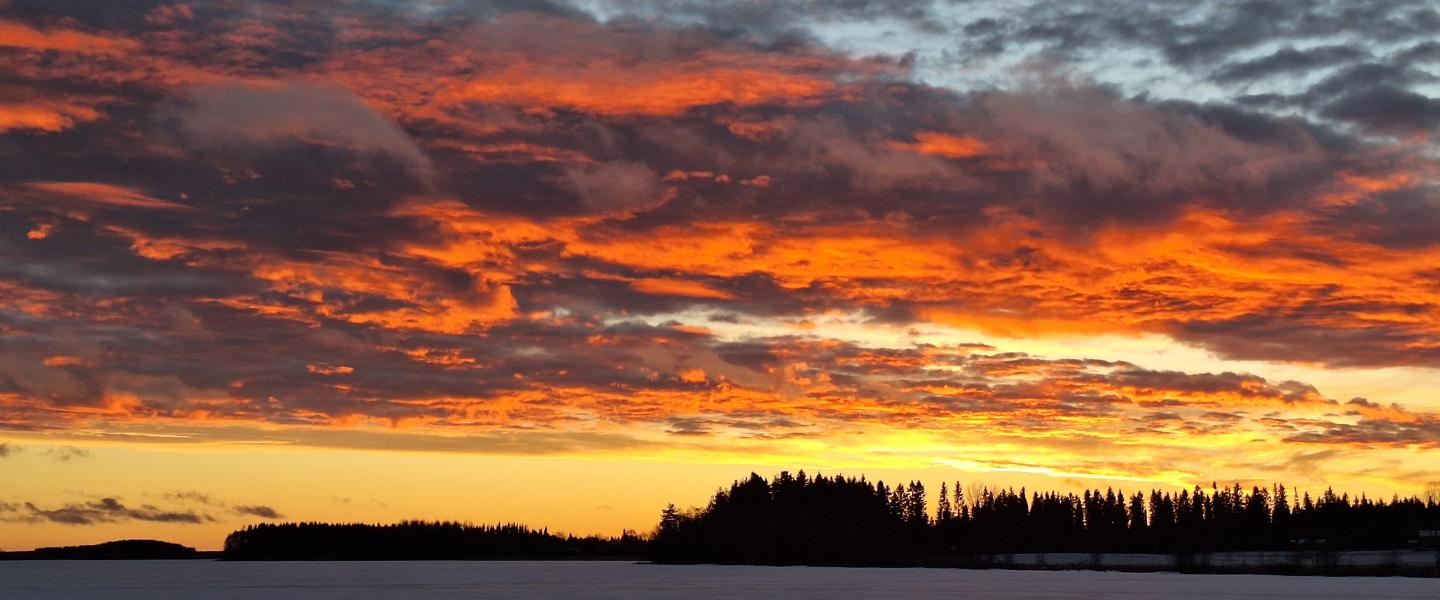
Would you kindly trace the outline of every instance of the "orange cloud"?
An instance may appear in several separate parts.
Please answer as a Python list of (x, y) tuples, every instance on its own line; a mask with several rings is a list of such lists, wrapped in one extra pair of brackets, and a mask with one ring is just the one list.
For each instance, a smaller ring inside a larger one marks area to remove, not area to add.
[(648, 72), (630, 67), (599, 64), (576, 68), (516, 69), (496, 74), (490, 79), (459, 84), (440, 95), (437, 100), (444, 103), (484, 102), (576, 110), (606, 115), (671, 115), (696, 107), (717, 104), (747, 105), (804, 101), (830, 92), (835, 84), (816, 77), (778, 73), (772, 71), (693, 64), (653, 67)]
[[(473, 38), (482, 44), (479, 59), (498, 68), (469, 79), (454, 78), (445, 82), (436, 98), (441, 104), (475, 102), (514, 104), (527, 109), (567, 109), (606, 115), (673, 115), (696, 107), (720, 104), (742, 106), (804, 102), (831, 93), (837, 87), (823, 72), (835, 64), (834, 58), (801, 54), (788, 55), (764, 54), (716, 40), (700, 41), (698, 52), (654, 45), (644, 33), (522, 13), (487, 26)], [(535, 44), (538, 39), (568, 40), (548, 47)]]
[(150, 197), (138, 190), (130, 187), (105, 183), (76, 181), (65, 182), (53, 181), (28, 182), (24, 185), (31, 189), (54, 194), (60, 194), (66, 197), (87, 202), (115, 206), (169, 210), (193, 210), (189, 206)]
[(650, 294), (684, 296), (698, 298), (733, 299), (735, 295), (722, 290), (718, 290), (695, 281), (665, 278), (648, 278), (631, 281), (630, 286), (640, 292)]
[[(1175, 221), (1150, 227), (1114, 226), (1081, 240), (1027, 233), (1044, 230), (1045, 225), (1014, 213), (993, 212), (988, 226), (948, 239), (900, 222), (823, 224), (722, 221), (660, 226), (641, 235), (611, 234), (593, 218), (551, 220), (542, 227), (443, 204), (407, 208), (404, 213), (432, 218), (451, 234), (439, 245), (413, 248), (411, 252), (457, 266), (480, 260), (512, 263), (512, 244), (555, 244), (560, 258), (592, 260), (641, 272), (665, 273), (664, 277), (626, 278), (634, 291), (714, 300), (732, 300), (734, 292), (721, 292), (705, 281), (764, 275), (783, 288), (861, 307), (912, 306), (919, 317), (1017, 337), (1139, 331), (1170, 333), (1187, 324), (1242, 319), (1249, 315), (1282, 315), (1336, 331), (1363, 330), (1380, 321), (1417, 341), (1440, 334), (1435, 324), (1417, 316), (1414, 306), (1440, 306), (1440, 293), (1410, 285), (1440, 258), (1432, 251), (1393, 252), (1362, 243), (1325, 239), (1307, 231), (1308, 224), (1287, 214), (1241, 222), (1217, 211), (1193, 210)], [(1338, 302), (1364, 297), (1372, 309), (1309, 313), (1319, 289)], [(1279, 240), (1345, 257), (1330, 261), (1270, 251)], [(564, 271), (563, 264), (531, 264), (511, 266), (522, 271)]]
[(961, 136), (940, 132), (927, 132), (916, 132), (914, 143), (891, 142), (892, 147), (928, 155), (940, 156), (947, 158), (969, 158), (987, 154), (990, 150), (989, 146), (983, 141), (977, 138), (968, 136)]
[(45, 358), (43, 362), (44, 366), (50, 367), (54, 367), (76, 365), (83, 365), (88, 362), (78, 357), (59, 355)]
[(93, 34), (71, 29), (38, 29), (30, 25), (10, 20), (0, 19), (0, 47), (19, 48), (29, 50), (49, 50), (90, 54), (112, 54), (133, 51), (139, 47), (139, 42), (126, 38)]
[(593, 161), (583, 153), (572, 149), (534, 144), (526, 142), (505, 142), (481, 144), (469, 143), (450, 140), (439, 140), (431, 143), (432, 146), (454, 150), (463, 153), (479, 163), (490, 164), (559, 163), (588, 163)]
[(479, 134), (526, 127), (512, 118), (496, 124), (481, 116), (485, 107), (506, 107), (535, 119), (560, 110), (609, 117), (672, 117), (700, 107), (802, 106), (838, 95), (842, 89), (835, 76), (846, 68), (862, 73), (872, 69), (823, 52), (772, 53), (697, 32), (675, 33), (593, 23), (531, 13), (515, 13), (477, 27), (458, 39), (438, 39), (427, 45), (344, 53), (321, 69), (403, 122), (433, 122)]
[(101, 112), (90, 106), (58, 102), (40, 101), (22, 104), (0, 103), (0, 132), (14, 130), (27, 131), (56, 132), (71, 128), (81, 123), (98, 120), (101, 116)]
[(54, 225), (47, 223), (40, 223), (26, 233), (26, 238), (32, 240), (42, 240), (48, 237), (54, 231)]
[[(388, 328), (413, 329), (450, 333), (460, 333), (516, 317), (516, 302), (508, 285), (479, 277), (475, 278), (472, 289), (460, 293), (438, 290), (436, 285), (402, 268), (385, 264), (370, 257), (323, 252), (318, 261), (265, 263), (254, 265), (253, 276), (270, 283), (274, 291), (310, 302), (316, 315)], [(399, 305), (394, 308), (373, 309), (354, 308), (347, 301), (331, 298), (331, 293), (365, 294), (393, 300)]]

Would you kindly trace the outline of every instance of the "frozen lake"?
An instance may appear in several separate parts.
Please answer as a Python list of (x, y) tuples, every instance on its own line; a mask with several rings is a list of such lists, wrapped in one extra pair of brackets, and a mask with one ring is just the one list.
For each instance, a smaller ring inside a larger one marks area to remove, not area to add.
[(664, 566), (618, 562), (317, 562), (271, 563), (202, 561), (132, 561), (126, 562), (0, 561), (0, 598), (20, 600), (102, 599), (233, 600), (280, 599), (308, 600), (553, 598), (718, 599), (754, 600), (775, 597), (832, 600), (839, 598), (957, 598), (1043, 600), (1143, 598), (1424, 599), (1440, 598), (1440, 579), (1386, 578), (1342, 578), (1067, 571), (1039, 571), (711, 566)]

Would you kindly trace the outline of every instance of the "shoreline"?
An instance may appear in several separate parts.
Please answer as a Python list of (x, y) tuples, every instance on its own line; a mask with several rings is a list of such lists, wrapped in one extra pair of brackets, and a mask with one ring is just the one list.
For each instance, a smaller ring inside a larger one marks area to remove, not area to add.
[(293, 563), (316, 562), (359, 563), (399, 562), (473, 562), (477, 563), (538, 562), (617, 562), (663, 566), (719, 566), (908, 569), (1046, 571), (1084, 571), (1099, 572), (1354, 577), (1391, 577), (1440, 578), (1440, 550), (1405, 550), (1325, 551), (1234, 551), (1185, 554), (1119, 553), (1030, 553), (933, 556), (884, 564), (853, 564), (658, 562), (643, 556), (615, 557), (584, 557), (453, 559), (440, 558), (426, 559), (383, 558), (348, 560), (295, 558), (291, 559), (226, 559), (221, 552), (200, 552), (188, 557), (83, 558), (46, 556), (26, 551), (0, 553), (0, 561), (58, 561), (81, 562), (108, 561), (208, 561), (238, 563)]
[(921, 567), (1030, 570), (1078, 570), (1132, 572), (1167, 572), (1191, 574), (1251, 574), (1317, 576), (1400, 576), (1433, 578), (1440, 577), (1440, 550), (1397, 549), (1392, 550), (1314, 551), (1237, 551), (1166, 554), (1134, 553), (1027, 553), (933, 557), (920, 559)]

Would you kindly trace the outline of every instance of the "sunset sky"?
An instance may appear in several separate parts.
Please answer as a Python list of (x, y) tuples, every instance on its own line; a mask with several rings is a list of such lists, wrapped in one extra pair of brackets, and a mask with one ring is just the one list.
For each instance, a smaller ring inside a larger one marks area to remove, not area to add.
[(189, 2), (142, 0), (0, 0), (0, 550), (146, 536), (217, 549), (227, 532), (250, 523), (281, 520), (504, 519), (581, 534), (651, 529), (666, 502), (696, 506), (731, 479), (785, 469), (1050, 489), (1180, 489), (1214, 481), (1407, 495), (1440, 478), (1440, 15), (1431, 0), (1189, 2), (624, 0)]

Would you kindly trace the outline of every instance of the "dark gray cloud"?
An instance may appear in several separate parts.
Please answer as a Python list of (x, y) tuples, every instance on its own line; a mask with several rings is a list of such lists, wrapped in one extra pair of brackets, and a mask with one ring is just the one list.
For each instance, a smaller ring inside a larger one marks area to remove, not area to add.
[(1218, 70), (1214, 76), (1217, 80), (1226, 82), (1245, 81), (1278, 75), (1299, 74), (1325, 67), (1358, 61), (1370, 57), (1369, 52), (1358, 48), (1340, 45), (1333, 45), (1298, 50), (1290, 45), (1264, 57), (1229, 64)]
[(0, 503), (0, 521), (61, 524), (66, 525), (89, 525), (130, 522), (134, 521), (163, 523), (194, 524), (210, 523), (226, 520), (213, 515), (214, 511), (222, 511), (241, 518), (257, 518), (275, 520), (285, 518), (278, 510), (268, 505), (235, 503), (227, 502), (199, 492), (168, 492), (160, 495), (168, 506), (149, 504), (134, 505), (114, 496), (79, 502), (72, 502), (49, 508), (31, 502), (15, 503)]
[(176, 492), (167, 492), (162, 496), (169, 500), (207, 505), (211, 505), (213, 501), (209, 495), (200, 492), (192, 491), (180, 491)]
[[(659, 7), (647, 3), (601, 2), (602, 14), (628, 13), (709, 26), (768, 39), (790, 36), (848, 40), (830, 25), (843, 22), (862, 32), (853, 39), (935, 35), (939, 49), (918, 41), (913, 50), (897, 42), (893, 54), (921, 53), (906, 62), (943, 79), (959, 70), (982, 70), (998, 59), (1017, 64), (1038, 61), (1081, 73), (1141, 94), (1188, 98), (1184, 90), (1206, 83), (1219, 84), (1223, 102), (1254, 101), (1265, 96), (1282, 109), (1325, 106), (1344, 99), (1334, 90), (1322, 97), (1323, 89), (1360, 74), (1365, 66), (1409, 71), (1425, 79), (1426, 72), (1410, 68), (1438, 57), (1431, 27), (1440, 23), (1440, 12), (1424, 0), (1381, 0), (1339, 3), (1316, 0), (1197, 3), (1173, 0), (1118, 5), (1104, 0), (1075, 2), (926, 2), (896, 7), (886, 3), (729, 3), (671, 2)], [(1417, 103), (1378, 91), (1370, 93), (1382, 106), (1366, 110), (1366, 120), (1402, 119)], [(1333, 73), (1328, 84), (1298, 95), (1293, 88), (1304, 80)], [(1362, 97), (1358, 96), (1336, 107), (1341, 113), (1358, 113)], [(1163, 70), (1168, 81), (1138, 81), (1139, 73)], [(1346, 85), (1354, 93), (1362, 82), (1355, 80)], [(1272, 91), (1256, 96), (1255, 85)], [(1012, 87), (1013, 80), (991, 85)]]
[(242, 517), (256, 517), (273, 520), (285, 518), (280, 512), (271, 506), (260, 504), (248, 504), (227, 502), (197, 491), (176, 491), (163, 494), (164, 498), (171, 501), (182, 503), (215, 508)]
[(202, 492), (186, 491), (182, 492), (167, 492), (162, 496), (170, 501), (218, 509), (240, 517), (257, 517), (267, 519), (279, 519), (286, 518), (272, 506), (261, 504), (240, 504), (240, 502), (227, 502), (208, 494), (202, 494)]
[(1432, 41), (1418, 43), (1394, 54), (1395, 63), (1403, 65), (1424, 64), (1440, 62), (1440, 41)]
[(89, 525), (135, 521), (189, 524), (198, 524), (214, 520), (207, 515), (188, 510), (169, 510), (146, 504), (136, 507), (128, 506), (113, 496), (93, 501), (66, 504), (55, 508), (42, 508), (33, 503), (27, 502), (22, 506), (8, 505), (0, 519), (24, 522), (41, 522), (68, 525)]
[(337, 147), (363, 155), (382, 153), (405, 165), (417, 179), (427, 181), (434, 175), (431, 162), (400, 127), (365, 104), (351, 92), (340, 86), (289, 81), (278, 87), (258, 87), (234, 84), (196, 87), (182, 92), (175, 101), (159, 108), (158, 118), (175, 127), (181, 143), (190, 148), (215, 152), (228, 156), (273, 150), (278, 146), (302, 142)]
[(1315, 444), (1328, 444), (1339, 443), (1362, 447), (1417, 447), (1429, 449), (1440, 447), (1440, 422), (1431, 417), (1415, 422), (1410, 422), (1380, 419), (1363, 419), (1355, 423), (1329, 423), (1316, 427), (1309, 428), (1284, 438), (1288, 442)]
[(1005, 11), (1004, 17), (985, 16), (991, 23), (984, 30), (992, 36), (1019, 36), (1048, 41), (1070, 51), (1116, 49), (1135, 46), (1157, 49), (1176, 67), (1210, 67), (1240, 53), (1278, 43), (1297, 41), (1330, 40), (1352, 36), (1373, 42), (1393, 43), (1400, 40), (1425, 38), (1428, 24), (1440, 22), (1440, 16), (1431, 5), (1420, 0), (1385, 0), (1343, 3), (1326, 2), (1322, 0), (1268, 0), (1199, 4), (1177, 0), (1167, 0), (1128, 5), (1121, 9), (1111, 2), (1096, 0), (1058, 4), (1039, 2), (1025, 4), (1018, 10)]
[(263, 505), (237, 505), (232, 508), (236, 514), (274, 520), (285, 518), (277, 511), (271, 507)]
[(1436, 99), (1411, 91), (1385, 85), (1347, 94), (1324, 106), (1321, 112), (1325, 116), (1339, 120), (1354, 123), (1372, 132), (1402, 136), (1428, 135), (1440, 127), (1440, 99)]
[(68, 446), (56, 446), (49, 449), (43, 454), (61, 462), (69, 462), (73, 460), (88, 458), (91, 453), (85, 449), (66, 445)]
[(616, 18), (664, 19), (682, 23), (699, 24), (729, 36), (750, 38), (773, 44), (782, 44), (813, 41), (814, 33), (810, 27), (819, 24), (870, 23), (882, 26), (897, 23), (903, 28), (912, 28), (931, 33), (946, 32), (951, 20), (936, 10), (949, 2), (930, 3), (899, 0), (881, 0), (861, 2), (846, 0), (820, 0), (800, 3), (771, 0), (752, 2), (706, 2), (702, 0), (665, 0), (659, 1), (605, 0), (597, 3), (577, 3), (589, 10), (596, 10), (600, 16)]
[[(1172, 331), (1179, 340), (1202, 347), (1222, 355), (1245, 360), (1280, 361), (1323, 361), (1336, 366), (1365, 367), (1399, 364), (1430, 366), (1440, 361), (1440, 350), (1425, 346), (1431, 335), (1401, 323), (1385, 324), (1375, 323), (1352, 327), (1334, 327), (1308, 321), (1301, 315), (1246, 314), (1223, 320), (1199, 320), (1176, 324)], [(1344, 310), (1346, 303), (1342, 301), (1329, 306), (1314, 306), (1314, 316), (1322, 318), (1335, 310)], [(1347, 349), (1342, 357), (1320, 348), (1341, 345)], [(1417, 313), (1428, 310), (1422, 306), (1400, 306), (1398, 310)], [(1405, 352), (1397, 354), (1397, 348), (1405, 348)]]

